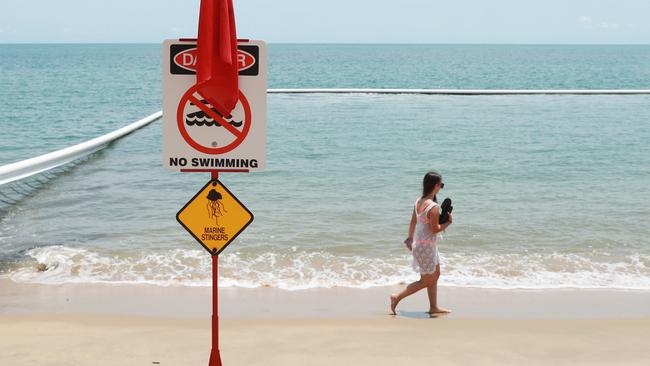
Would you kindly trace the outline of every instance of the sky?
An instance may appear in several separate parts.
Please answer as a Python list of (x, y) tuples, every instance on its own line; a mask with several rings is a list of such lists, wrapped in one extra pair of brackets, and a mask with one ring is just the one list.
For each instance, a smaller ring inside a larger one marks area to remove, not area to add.
[[(384, 0), (234, 0), (239, 38), (262, 39), (272, 43), (432, 43), (623, 44), (650, 44), (650, 0)], [(157, 43), (168, 38), (195, 37), (200, 0), (0, 0), (0, 43), (142, 43)]]

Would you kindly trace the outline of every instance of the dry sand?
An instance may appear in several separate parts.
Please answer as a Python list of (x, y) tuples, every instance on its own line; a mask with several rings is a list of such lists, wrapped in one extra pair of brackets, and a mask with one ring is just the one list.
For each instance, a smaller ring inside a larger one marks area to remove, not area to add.
[[(221, 290), (221, 352), (224, 365), (540, 365), (650, 365), (650, 292), (578, 290), (510, 291), (446, 288), (441, 289), (442, 302), (456, 311), (450, 316), (429, 319), (423, 311), (426, 307), (425, 293), (418, 294), (404, 302), (397, 317), (387, 316), (387, 295), (396, 288), (378, 288), (369, 290), (339, 289), (289, 292), (275, 289)], [(60, 286), (20, 285), (0, 280), (0, 365), (207, 365), (210, 348), (210, 290), (205, 288), (184, 288), (145, 286), (66, 285)]]
[[(413, 319), (385, 317), (374, 319), (224, 319), (221, 325), (221, 352), (224, 365), (490, 365), (648, 365), (650, 360), (650, 319), (562, 320)], [(0, 317), (0, 365), (154, 365), (207, 365), (210, 347), (210, 329), (207, 320), (102, 316), (71, 316), (24, 316)]]

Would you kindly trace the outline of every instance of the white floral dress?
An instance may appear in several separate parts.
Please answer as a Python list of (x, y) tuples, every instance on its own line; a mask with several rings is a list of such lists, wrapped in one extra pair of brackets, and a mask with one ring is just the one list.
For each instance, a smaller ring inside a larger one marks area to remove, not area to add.
[(440, 235), (432, 233), (430, 225), (430, 221), (427, 215), (431, 209), (441, 210), (439, 206), (436, 202), (431, 201), (422, 212), (418, 212), (418, 204), (421, 199), (417, 199), (415, 205), (415, 212), (417, 220), (413, 241), (412, 249), (413, 261), (413, 268), (421, 274), (431, 274), (435, 272), (437, 266), (440, 262), (437, 244), (441, 239)]

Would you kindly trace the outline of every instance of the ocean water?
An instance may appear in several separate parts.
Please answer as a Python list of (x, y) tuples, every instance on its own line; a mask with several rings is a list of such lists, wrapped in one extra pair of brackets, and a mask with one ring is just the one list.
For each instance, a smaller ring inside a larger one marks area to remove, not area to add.
[[(401, 283), (416, 279), (408, 252), (401, 243), (407, 232), (412, 206), (420, 191), (421, 178), (428, 169), (442, 172), (446, 186), (440, 196), (454, 199), (454, 222), (440, 245), (443, 285), (497, 288), (612, 288), (650, 290), (650, 96), (488, 96), (316, 95), (268, 95), (268, 170), (254, 174), (222, 174), (222, 180), (255, 215), (255, 222), (220, 256), (221, 286), (269, 287), (297, 290), (318, 287), (368, 287)], [(162, 125), (158, 121), (113, 144), (80, 163), (32, 181), (1, 186), (0, 205), (0, 276), (22, 283), (102, 283), (210, 286), (210, 257), (175, 220), (175, 214), (209, 178), (208, 174), (171, 173), (160, 166)], [(454, 46), (400, 45), (270, 45), (270, 88), (350, 87), (539, 89), (544, 88), (650, 88), (650, 46)], [(161, 108), (160, 45), (0, 45), (0, 165), (62, 148), (114, 130)]]

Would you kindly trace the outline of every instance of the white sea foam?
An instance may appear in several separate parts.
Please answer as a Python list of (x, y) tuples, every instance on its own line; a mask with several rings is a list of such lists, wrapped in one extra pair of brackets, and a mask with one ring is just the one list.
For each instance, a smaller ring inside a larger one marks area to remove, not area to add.
[[(551, 253), (547, 255), (484, 255), (452, 254), (442, 255), (442, 270), (441, 285), (466, 287), (543, 289), (548, 288), (601, 288), (650, 290), (650, 256), (639, 254), (608, 261), (591, 259), (579, 255)], [(410, 256), (406, 255), (390, 258), (371, 258), (359, 256), (341, 256), (326, 252), (291, 250), (281, 253), (255, 253), (233, 252), (220, 255), (220, 285), (226, 287), (272, 287), (290, 290), (339, 287), (365, 288), (410, 282), (418, 278), (410, 266)], [(165, 286), (209, 286), (211, 282), (210, 256), (201, 250), (170, 250), (151, 253), (109, 255), (92, 250), (62, 246), (51, 246), (29, 250), (27, 255), (47, 267), (45, 271), (39, 271), (33, 260), (9, 272), (9, 277), (17, 282), (51, 284), (74, 283), (150, 284)]]

